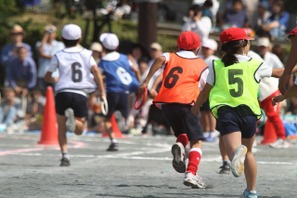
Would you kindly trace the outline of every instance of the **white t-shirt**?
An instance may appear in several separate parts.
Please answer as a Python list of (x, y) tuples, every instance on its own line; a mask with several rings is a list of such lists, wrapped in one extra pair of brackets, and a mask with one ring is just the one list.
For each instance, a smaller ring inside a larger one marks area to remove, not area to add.
[(94, 80), (94, 78), (91, 72), (91, 68), (93, 65), (97, 65), (92, 55), (92, 51), (79, 47), (73, 47), (69, 48), (65, 48), (64, 50), (58, 52), (52, 59), (48, 71), (53, 73), (57, 68), (59, 71), (59, 79), (55, 86), (55, 92), (72, 92), (84, 95), (95, 90), (97, 86)]
[(198, 34), (201, 40), (205, 39), (203, 38), (208, 38), (212, 28), (212, 24), (210, 18), (205, 16), (198, 21), (193, 21), (190, 19), (187, 21), (185, 23), (182, 28), (182, 31), (192, 31)]
[[(272, 68), (263, 62), (259, 68), (256, 72), (255, 75), (255, 79), (258, 81), (265, 77), (270, 77), (272, 74)], [(214, 83), (214, 77), (213, 64), (210, 68), (209, 66), (209, 73), (207, 79), (207, 83), (211, 85), (215, 84)], [(246, 62), (250, 60), (251, 58), (251, 57), (244, 55), (239, 55), (237, 54), (235, 55), (239, 62)]]

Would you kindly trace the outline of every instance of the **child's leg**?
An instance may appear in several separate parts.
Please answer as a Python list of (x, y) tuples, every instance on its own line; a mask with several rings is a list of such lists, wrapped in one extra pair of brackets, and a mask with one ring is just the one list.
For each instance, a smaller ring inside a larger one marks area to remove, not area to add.
[(68, 151), (67, 143), (66, 128), (66, 123), (65, 125), (66, 120), (65, 116), (64, 116), (57, 114), (58, 130), (58, 138), (60, 149), (63, 156), (63, 153), (67, 153)]
[(228, 154), (228, 156), (231, 161), (231, 165), (230, 167), (232, 172), (235, 177), (237, 177), (241, 176), (244, 172), (244, 163), (246, 156), (247, 150), (246, 146), (242, 145), (241, 142), (241, 132), (239, 131), (224, 135), (223, 138), (225, 148)]
[(77, 118), (76, 116), (75, 121), (75, 134), (77, 135), (81, 135), (84, 131), (86, 127), (86, 119), (84, 118)]
[(190, 141), (190, 149), (188, 157), (189, 161), (188, 166), (186, 172), (190, 172), (194, 175), (196, 175), (197, 170), (198, 172), (198, 167), (202, 157), (202, 141), (200, 140), (194, 140)]
[(253, 146), (252, 146), (255, 139), (255, 135), (251, 138), (247, 139), (243, 138), (242, 140), (243, 146), (244, 144), (247, 148), (247, 153), (245, 161), (245, 174), (247, 186), (247, 190), (249, 191), (257, 189), (256, 188), (256, 180), (257, 170), (256, 161), (253, 155), (252, 150)]
[(58, 114), (57, 113), (58, 131), (58, 139), (61, 152), (61, 161), (60, 166), (70, 166), (70, 164), (68, 152), (67, 140), (66, 131), (67, 133), (66, 126), (66, 117)]

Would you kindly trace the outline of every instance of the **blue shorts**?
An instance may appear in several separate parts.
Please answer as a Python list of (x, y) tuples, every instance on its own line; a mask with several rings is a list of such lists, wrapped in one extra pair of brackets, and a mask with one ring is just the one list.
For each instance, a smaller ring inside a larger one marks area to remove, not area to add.
[(108, 111), (108, 114), (104, 117), (109, 118), (110, 118), (115, 111), (120, 111), (121, 115), (126, 119), (127, 119), (129, 111), (128, 102), (129, 104), (128, 98), (129, 100), (129, 94), (122, 92), (107, 92)]
[(217, 129), (221, 134), (222, 136), (228, 134), (238, 131), (241, 131), (242, 137), (243, 138), (249, 138), (253, 137), (256, 133), (256, 123), (257, 119), (255, 115), (246, 107), (235, 107), (235, 108), (224, 106), (225, 107), (220, 107), (218, 110)]
[(195, 140), (202, 140), (203, 138), (203, 134), (198, 117), (192, 114), (191, 109), (192, 105), (173, 103), (169, 103), (171, 104), (162, 104), (161, 108), (164, 115), (167, 120), (170, 124), (174, 132), (174, 134), (177, 138), (180, 134), (186, 133), (190, 141)]
[(87, 97), (84, 96), (80, 94), (69, 92), (59, 92), (55, 97), (56, 112), (60, 115), (64, 115), (65, 110), (69, 108), (72, 108), (74, 112), (75, 117), (77, 117), (82, 118), (87, 117), (88, 112)]

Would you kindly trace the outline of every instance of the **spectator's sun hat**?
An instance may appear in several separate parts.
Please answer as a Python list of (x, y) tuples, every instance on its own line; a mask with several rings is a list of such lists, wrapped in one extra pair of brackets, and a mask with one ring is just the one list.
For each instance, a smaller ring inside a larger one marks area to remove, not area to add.
[(177, 41), (178, 46), (180, 49), (189, 50), (189, 51), (194, 50), (201, 46), (201, 42), (199, 37), (195, 32), (189, 31), (185, 31), (181, 33), (178, 38)]
[(90, 50), (100, 52), (102, 52), (102, 45), (101, 44), (97, 42), (93, 42), (90, 47)]
[(150, 45), (150, 49), (154, 49), (160, 51), (162, 51), (162, 47), (159, 43), (155, 42), (154, 42)]
[(109, 50), (115, 50), (119, 45), (119, 40), (116, 34), (110, 33), (104, 33), (100, 35), (100, 41), (105, 48)]
[(52, 33), (57, 31), (57, 30), (56, 26), (55, 26), (51, 24), (50, 25), (46, 25), (44, 29), (46, 32)]
[(220, 33), (220, 40), (222, 44), (232, 41), (239, 40), (254, 40), (254, 38), (247, 36), (246, 32), (241, 28), (229, 28)]
[(257, 39), (257, 44), (255, 44), (259, 47), (261, 46), (265, 47), (269, 47), (271, 44), (268, 38), (266, 37), (261, 37)]
[(62, 37), (67, 40), (79, 40), (77, 39), (81, 38), (81, 34), (82, 34), (81, 28), (77, 25), (73, 24), (68, 24), (64, 26), (62, 32)]
[(10, 34), (21, 34), (25, 31), (23, 29), (20, 25), (16, 24), (12, 27)]
[(213, 39), (206, 38), (202, 40), (202, 47), (203, 47), (216, 51), (218, 46), (217, 42)]

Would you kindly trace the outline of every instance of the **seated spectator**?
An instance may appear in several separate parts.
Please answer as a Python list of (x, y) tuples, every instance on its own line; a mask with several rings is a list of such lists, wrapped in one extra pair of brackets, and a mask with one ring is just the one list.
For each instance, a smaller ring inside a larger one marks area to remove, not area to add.
[(36, 71), (36, 66), (34, 61), (31, 57), (27, 56), (27, 49), (22, 46), (17, 48), (16, 53), (17, 53), (17, 57), (12, 60), (8, 63), (8, 80), (9, 86), (13, 88), (16, 92), (18, 94), (27, 94), (29, 89), (32, 89), (36, 84), (36, 78), (37, 80)]
[(272, 11), (271, 15), (267, 20), (261, 27), (263, 31), (268, 32), (270, 33), (272, 40), (284, 38), (283, 36), (286, 32), (288, 28), (289, 24), (289, 17), (290, 17), (289, 13), (284, 10), (284, 4), (282, 0), (274, 0), (272, 6)]
[(244, 6), (241, 0), (233, 0), (232, 3), (232, 8), (226, 10), (222, 17), (221, 24), (222, 29), (225, 29), (229, 27), (237, 27), (241, 28), (248, 27), (248, 18), (246, 12), (246, 11), (244, 8)]
[(33, 89), (32, 92), (32, 96), (30, 101), (29, 102), (27, 107), (25, 119), (28, 130), (40, 130), (42, 126), (43, 113), (44, 109), (45, 102), (46, 100), (42, 93), (39, 89)]
[[(31, 46), (28, 44), (23, 42), (24, 31), (22, 27), (19, 25), (14, 25), (11, 30), (10, 34), (11, 38), (11, 43), (5, 45), (2, 50), (1, 53), (1, 63), (4, 68), (5, 66), (5, 70), (6, 74), (7, 75), (8, 63), (10, 61), (14, 58), (16, 57), (16, 48), (20, 46), (22, 46), (27, 49), (27, 56), (32, 56)], [(7, 82), (7, 77), (6, 75), (6, 80)]]
[(19, 98), (17, 98), (13, 88), (9, 87), (8, 87), (4, 89), (4, 97), (0, 105), (0, 119), (1, 131), (5, 130), (9, 130), (10, 131), (17, 120), (21, 117), (23, 117), (24, 113), (22, 113), (21, 102)]
[(259, 35), (259, 31), (261, 31), (261, 28), (264, 23), (265, 22), (267, 21), (271, 14), (268, 8), (269, 8), (269, 3), (266, 1), (262, 2), (261, 1), (258, 5), (257, 11), (254, 13), (252, 23), (252, 27)]

